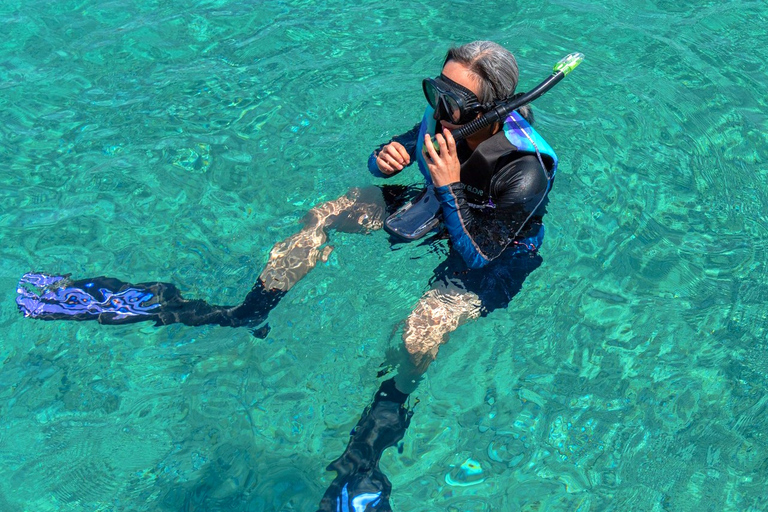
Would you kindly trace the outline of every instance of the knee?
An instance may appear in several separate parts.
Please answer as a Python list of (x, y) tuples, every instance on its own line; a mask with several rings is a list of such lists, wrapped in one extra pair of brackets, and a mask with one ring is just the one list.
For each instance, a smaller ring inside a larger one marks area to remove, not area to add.
[(445, 334), (451, 330), (446, 312), (432, 290), (420, 299), (406, 320), (402, 336), (404, 347), (413, 365), (420, 366), (425, 362), (431, 362), (436, 355), (440, 345), (444, 340)]
[(425, 293), (406, 320), (403, 335), (403, 339), (406, 350), (413, 356), (423, 357), (427, 355), (436, 355), (439, 345), (445, 341), (445, 336), (466, 321), (479, 317), (481, 304), (479, 298), (473, 293), (448, 293), (433, 289)]

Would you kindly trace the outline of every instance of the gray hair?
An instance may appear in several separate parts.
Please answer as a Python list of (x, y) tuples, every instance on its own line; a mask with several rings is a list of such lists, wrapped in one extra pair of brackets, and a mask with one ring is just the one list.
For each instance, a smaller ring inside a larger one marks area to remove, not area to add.
[[(519, 78), (519, 72), (516, 60), (513, 54), (502, 46), (490, 41), (474, 41), (448, 50), (444, 63), (452, 61), (462, 64), (480, 80), (480, 94), (478, 99), (484, 104), (509, 98), (514, 94)], [(529, 105), (518, 109), (518, 112), (531, 123), (533, 122), (533, 114)]]

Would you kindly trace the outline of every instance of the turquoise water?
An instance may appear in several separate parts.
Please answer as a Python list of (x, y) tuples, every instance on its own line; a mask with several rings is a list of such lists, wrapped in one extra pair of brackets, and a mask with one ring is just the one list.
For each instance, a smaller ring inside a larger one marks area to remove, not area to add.
[[(419, 80), (437, 73), (447, 46), (475, 39), (494, 39), (517, 54), (523, 91), (543, 78), (561, 56), (576, 50), (588, 56), (581, 68), (536, 103), (537, 127), (557, 151), (562, 163), (550, 203), (542, 267), (533, 273), (512, 305), (455, 331), (415, 395), (419, 402), (401, 454), (387, 451), (381, 465), (392, 481), (395, 511), (766, 511), (768, 379), (768, 269), (767, 104), (765, 93), (768, 8), (764, 2), (583, 1), (407, 3), (320, 1), (250, 2), (246, 1), (142, 2), (2, 0), (0, 9), (4, 35), (0, 48), (0, 226), (3, 266), (0, 277), (0, 511), (313, 511), (332, 475), (322, 468), (343, 451), (349, 431), (377, 387), (376, 372), (442, 255), (418, 246), (392, 252), (384, 234), (334, 234), (332, 256), (292, 290), (269, 318), (273, 329), (266, 340), (254, 339), (245, 329), (25, 321), (13, 303), (18, 277), (30, 270), (174, 282), (190, 297), (238, 303), (260, 273), (273, 243), (293, 233), (306, 209), (355, 187), (378, 182), (364, 170), (372, 147), (416, 123), (424, 106)], [(479, 462), (486, 480), (470, 487), (451, 486), (444, 479), (469, 458)]]

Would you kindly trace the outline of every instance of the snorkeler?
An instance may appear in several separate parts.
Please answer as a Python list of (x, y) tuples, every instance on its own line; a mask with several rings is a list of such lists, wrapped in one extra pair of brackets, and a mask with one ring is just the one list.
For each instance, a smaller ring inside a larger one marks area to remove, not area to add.
[[(408, 132), (379, 147), (369, 158), (369, 170), (376, 176), (385, 178), (395, 175), (416, 160), (427, 184), (425, 192), (398, 209), (400, 197), (386, 185), (381, 188), (380, 209), (397, 211), (384, 221), (387, 232), (407, 240), (418, 238), (436, 226), (433, 216), (438, 215), (451, 244), (448, 257), (434, 272), (428, 289), (406, 320), (402, 336), (406, 354), (394, 378), (384, 381), (352, 432), (346, 451), (327, 468), (338, 473), (322, 499), (319, 512), (344, 511), (358, 512), (391, 510), (389, 503), (391, 484), (377, 466), (384, 450), (402, 439), (414, 413), (404, 405), (449, 333), (466, 322), (507, 306), (527, 276), (543, 262), (538, 252), (544, 236), (543, 218), (557, 167), (557, 155), (532, 127), (533, 117), (530, 106), (508, 111), (502, 108), (513, 100), (519, 76), (515, 57), (503, 47), (488, 41), (478, 41), (448, 50), (440, 76), (423, 80), (423, 91), (429, 105), (421, 121)], [(562, 60), (572, 67), (556, 74), (536, 88), (540, 96), (580, 62), (580, 53)], [(455, 141), (453, 133), (468, 135)], [(488, 115), (503, 111), (503, 116)]]
[[(422, 81), (428, 106), (421, 121), (409, 131), (380, 146), (369, 158), (368, 168), (376, 177), (389, 178), (416, 161), (428, 188), (416, 198), (409, 187), (384, 186), (350, 190), (346, 195), (312, 208), (302, 220), (302, 230), (274, 246), (265, 269), (241, 305), (216, 307), (201, 300), (185, 300), (174, 285), (166, 283), (131, 284), (105, 277), (73, 281), (67, 277), (30, 272), (19, 283), (17, 305), (27, 317), (46, 319), (96, 320), (109, 325), (153, 320), (156, 324), (246, 326), (263, 335), (268, 314), (297, 281), (328, 256), (329, 248), (321, 249), (330, 231), (367, 232), (384, 227), (394, 236), (409, 240), (435, 232), (433, 239), (449, 238), (450, 251), (445, 261), (435, 269), (429, 286), (406, 320), (402, 335), (404, 352), (394, 377), (383, 382), (351, 433), (346, 451), (327, 467), (337, 475), (321, 500), (320, 511), (390, 511), (391, 483), (378, 467), (383, 451), (402, 440), (414, 412), (405, 404), (450, 332), (466, 322), (507, 306), (527, 277), (543, 261), (538, 252), (544, 236), (543, 218), (557, 167), (557, 156), (532, 126), (533, 114), (527, 105), (510, 112), (499, 110), (514, 98), (519, 74), (515, 58), (507, 49), (488, 41), (478, 41), (448, 50), (440, 76)], [(454, 134), (495, 112), (504, 112), (496, 121), (454, 139)]]

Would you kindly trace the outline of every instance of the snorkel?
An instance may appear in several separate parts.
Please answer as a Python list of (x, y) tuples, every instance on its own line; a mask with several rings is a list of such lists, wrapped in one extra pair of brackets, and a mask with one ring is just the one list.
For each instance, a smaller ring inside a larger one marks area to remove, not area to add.
[[(492, 124), (503, 121), (515, 110), (537, 99), (550, 90), (581, 63), (584, 58), (582, 53), (574, 52), (561, 59), (554, 67), (551, 75), (530, 91), (521, 95), (515, 96), (508, 100), (499, 104), (481, 117), (451, 131), (451, 134), (456, 141), (467, 138), (478, 131)], [(433, 137), (433, 145), (438, 152), (439, 146)]]

